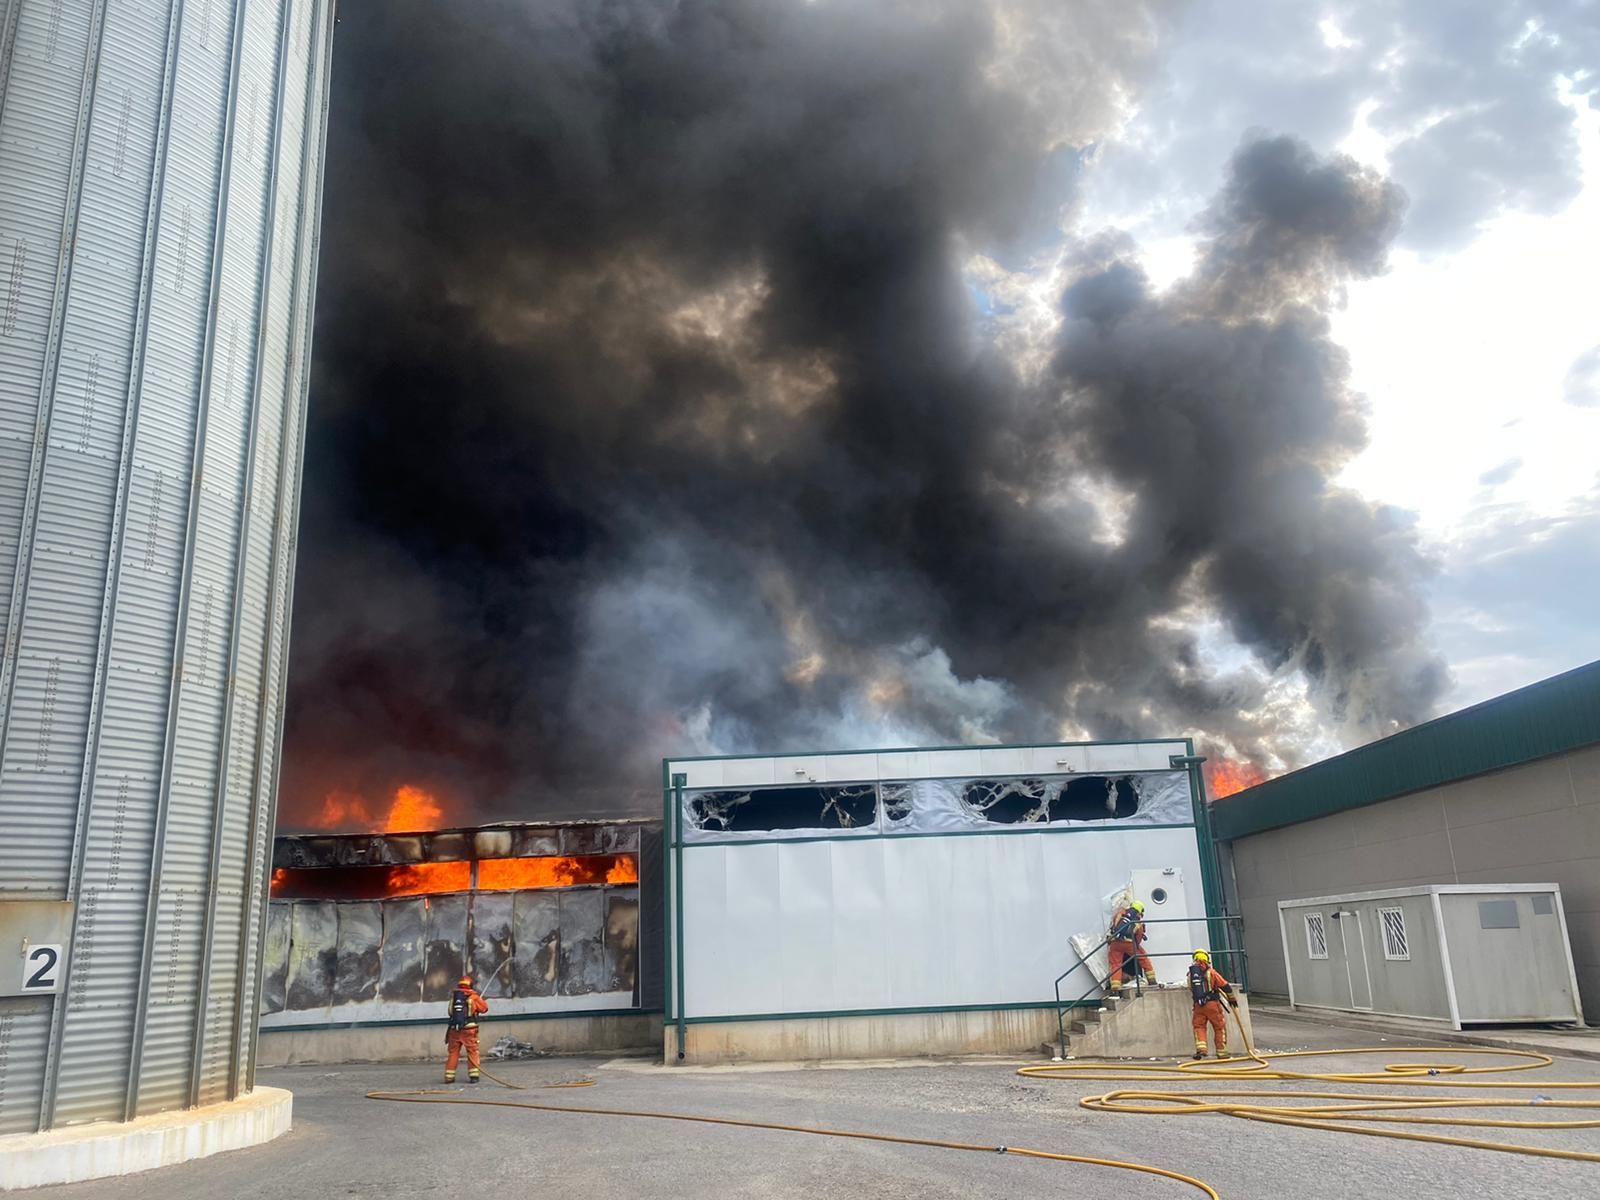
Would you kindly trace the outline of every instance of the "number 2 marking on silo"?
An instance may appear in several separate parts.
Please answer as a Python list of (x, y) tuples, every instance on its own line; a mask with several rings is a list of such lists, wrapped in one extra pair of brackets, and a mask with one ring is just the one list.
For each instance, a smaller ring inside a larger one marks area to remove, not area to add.
[(30, 949), (26, 960), (24, 990), (54, 990), (57, 985), (55, 974), (61, 955), (61, 945), (38, 945)]

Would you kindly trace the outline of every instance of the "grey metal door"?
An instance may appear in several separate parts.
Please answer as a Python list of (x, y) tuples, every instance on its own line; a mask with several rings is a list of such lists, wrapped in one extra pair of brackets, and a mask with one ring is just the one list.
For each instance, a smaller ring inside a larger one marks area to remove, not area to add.
[(1330, 922), (1343, 959), (1351, 1009), (1369, 1011), (1373, 1008), (1371, 983), (1366, 955), (1366, 940), (1359, 913), (1349, 909), (1343, 909), (1332, 913), (1334, 919)]

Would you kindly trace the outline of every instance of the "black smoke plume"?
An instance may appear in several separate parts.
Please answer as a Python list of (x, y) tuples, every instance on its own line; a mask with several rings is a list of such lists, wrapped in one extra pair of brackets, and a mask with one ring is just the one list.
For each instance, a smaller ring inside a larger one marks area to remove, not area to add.
[[(1346, 280), (1380, 270), (1403, 203), (1383, 179), (1284, 139), (1247, 139), (1203, 223), (1204, 253), (1191, 279), (1158, 294), (1114, 236), (1062, 245), (1078, 175), (1161, 45), (1162, 7), (1041, 3), (874, 5), (756, 0), (677, 3), (405, 3), (341, 6), (282, 802), (285, 827), (308, 823), (329, 790), (380, 796), (404, 781), (437, 790), (467, 819), (650, 811), (663, 754), (1193, 733), (1223, 752), (1270, 766), (1293, 761), (1319, 728), (1360, 739), (1429, 715), (1443, 672), (1422, 644), (1424, 562), (1405, 523), (1330, 482), (1364, 437), (1361, 411), (1325, 316)], [(1060, 312), (1044, 321), (1016, 297), (1053, 269)], [(1220, 669), (1199, 648), (1197, 622), (1244, 649)], [(1307, 681), (1299, 704), (1281, 699), (1286, 678)]]

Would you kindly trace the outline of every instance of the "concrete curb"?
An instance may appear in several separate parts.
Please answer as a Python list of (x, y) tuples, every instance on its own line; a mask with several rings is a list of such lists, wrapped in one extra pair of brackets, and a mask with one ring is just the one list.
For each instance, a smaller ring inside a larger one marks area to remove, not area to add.
[(1380, 1032), (1386, 1035), (1412, 1037), (1422, 1040), (1516, 1050), (1560, 1057), (1600, 1061), (1600, 1033), (1594, 1034), (1594, 1046), (1569, 1046), (1564, 1043), (1544, 1042), (1517, 1037), (1429, 1027), (1347, 1013), (1312, 1013), (1284, 1008), (1260, 1006), (1256, 1010), (1257, 1016), (1301, 1023)]
[(269, 1142), (289, 1130), (292, 1116), (292, 1094), (284, 1089), (260, 1087), (234, 1101), (187, 1110), (157, 1114), (122, 1123), (105, 1122), (0, 1138), (0, 1190), (21, 1189), (131, 1174)]

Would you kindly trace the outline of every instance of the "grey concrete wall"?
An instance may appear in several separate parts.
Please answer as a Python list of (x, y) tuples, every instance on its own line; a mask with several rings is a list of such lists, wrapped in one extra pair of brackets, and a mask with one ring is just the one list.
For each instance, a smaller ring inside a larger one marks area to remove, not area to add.
[[(397, 1062), (444, 1058), (444, 1022), (432, 1023), (414, 1023), (346, 1028), (260, 1030), (260, 1066), (273, 1066), (359, 1062)], [(480, 1027), (480, 1045), (485, 1055), (499, 1037), (510, 1036), (553, 1054), (571, 1054), (652, 1051), (661, 1044), (661, 1018), (659, 1014), (631, 1014), (623, 1015), (535, 1017), (485, 1021)]]
[(1432, 883), (1493, 883), (1554, 882), (1561, 886), (1583, 1004), (1590, 1020), (1600, 1020), (1600, 745), (1593, 746), (1322, 818), (1242, 838), (1232, 843), (1233, 874), (1250, 960), (1252, 990), (1287, 994), (1276, 907), (1278, 900)]
[[(869, 1015), (696, 1023), (686, 1026), (685, 1064), (696, 1065), (770, 1061), (803, 1062), (999, 1054), (1031, 1055), (1057, 1043), (1057, 1015), (1051, 1007)], [(1188, 1057), (1193, 1051), (1192, 1006), (1187, 989), (1149, 990), (1086, 1024), (1086, 1032), (1072, 1034), (1068, 1050), (1073, 1057), (1113, 1058)], [(677, 1065), (676, 1026), (668, 1022), (663, 1028), (664, 1060)], [(1240, 1020), (1251, 1029), (1247, 998), (1241, 994)], [(1239, 1051), (1237, 1031), (1230, 1022), (1230, 1047)]]

